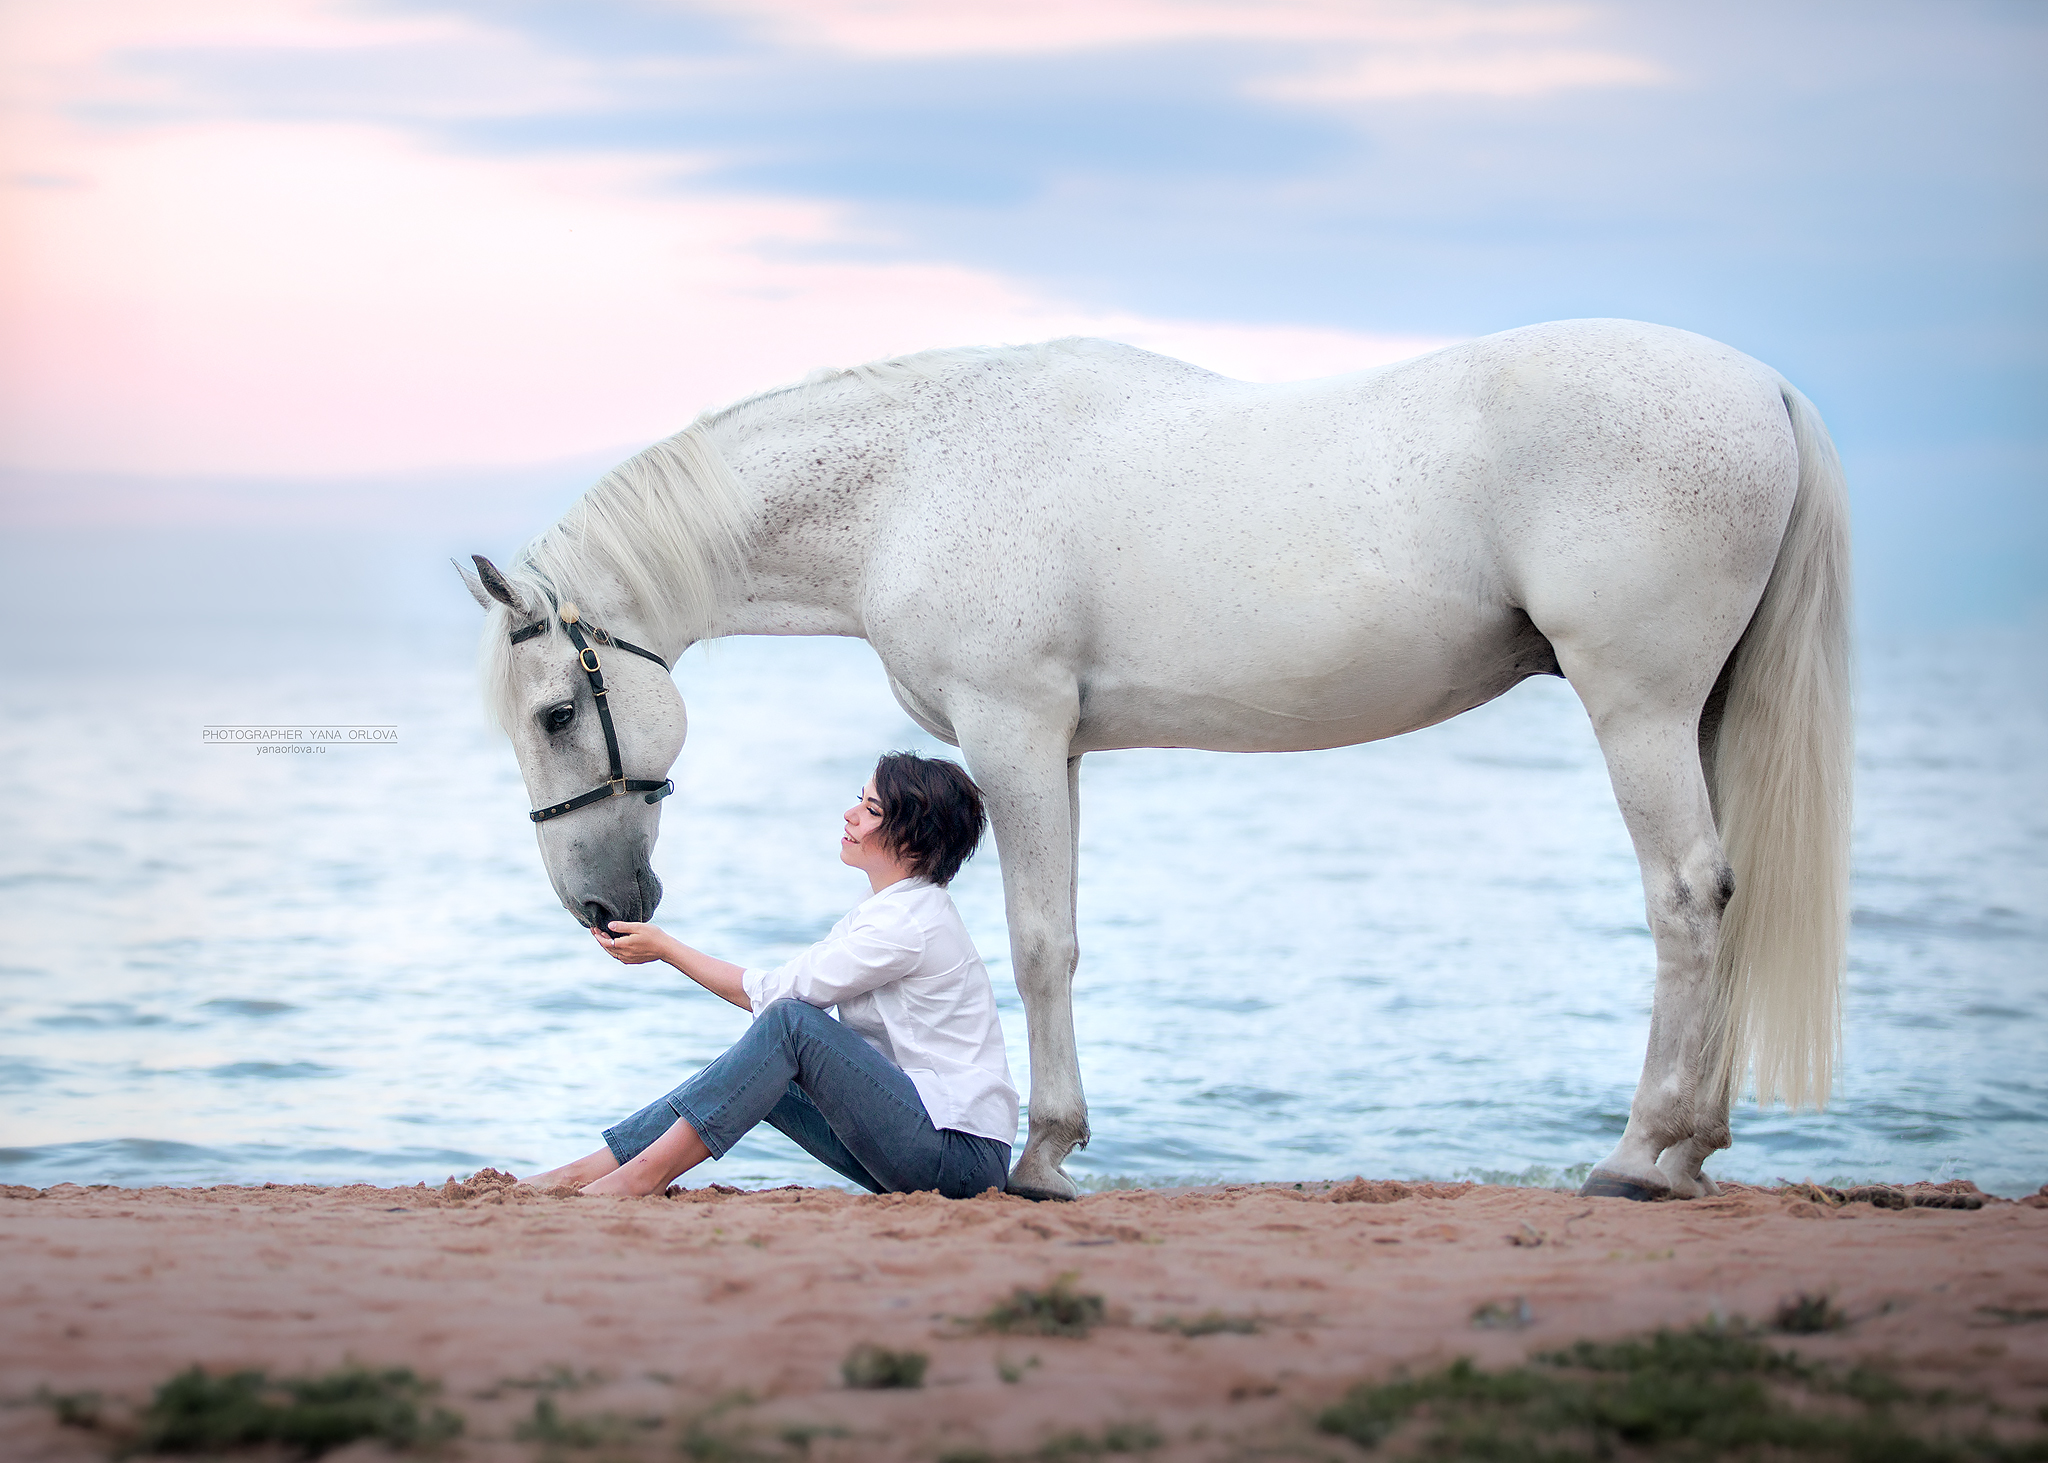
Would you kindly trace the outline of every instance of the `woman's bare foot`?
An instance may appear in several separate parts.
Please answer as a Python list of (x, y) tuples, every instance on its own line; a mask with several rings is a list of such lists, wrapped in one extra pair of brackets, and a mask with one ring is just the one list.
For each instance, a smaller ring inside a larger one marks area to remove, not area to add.
[(678, 1121), (644, 1151), (627, 1163), (585, 1184), (581, 1190), (585, 1195), (637, 1197), (662, 1195), (680, 1174), (711, 1156), (707, 1147), (689, 1123)]
[(570, 1163), (520, 1181), (522, 1186), (550, 1189), (568, 1187), (579, 1189), (617, 1170), (619, 1166), (608, 1147)]
[(629, 1175), (623, 1168), (584, 1185), (581, 1190), (584, 1195), (638, 1197), (665, 1192), (668, 1180), (657, 1173)]

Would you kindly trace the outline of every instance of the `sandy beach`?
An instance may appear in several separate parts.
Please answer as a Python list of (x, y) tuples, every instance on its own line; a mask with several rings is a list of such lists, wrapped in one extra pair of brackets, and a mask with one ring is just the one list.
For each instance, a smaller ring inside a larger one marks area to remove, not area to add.
[[(1365, 1456), (1316, 1422), (1355, 1383), (1425, 1373), (1463, 1355), (1496, 1369), (1569, 1344), (1714, 1322), (1765, 1328), (1792, 1297), (1827, 1297), (1829, 1323), (1812, 1334), (1757, 1333), (1825, 1368), (1872, 1362), (1903, 1386), (1971, 1395), (1969, 1425), (2038, 1438), (2048, 1393), (2048, 1198), (1895, 1209), (1818, 1190), (1735, 1189), (1712, 1200), (1645, 1205), (1509, 1187), (1348, 1182), (1101, 1193), (1056, 1206), (991, 1194), (967, 1201), (790, 1188), (756, 1193), (690, 1188), (665, 1199), (605, 1200), (538, 1194), (488, 1174), (438, 1187), (11, 1188), (0, 1201), (5, 1320), (0, 1326), (0, 1421), (10, 1459), (103, 1458), (156, 1386), (187, 1365), (313, 1375), (349, 1362), (414, 1368), (464, 1422), (447, 1455), (488, 1460), (553, 1456), (969, 1459), (1141, 1452), (1161, 1458)], [(919, 1388), (849, 1388), (841, 1364), (861, 1342), (929, 1358)], [(1017, 1319), (1016, 1291), (1042, 1293), (1062, 1280), (1068, 1297), (1101, 1297), (1081, 1336), (1046, 1334)], [(98, 1428), (64, 1424), (37, 1393), (97, 1396)], [(1938, 1205), (1973, 1201), (1967, 1184), (1917, 1195)], [(381, 1456), (378, 1444), (355, 1443), (345, 1456)]]

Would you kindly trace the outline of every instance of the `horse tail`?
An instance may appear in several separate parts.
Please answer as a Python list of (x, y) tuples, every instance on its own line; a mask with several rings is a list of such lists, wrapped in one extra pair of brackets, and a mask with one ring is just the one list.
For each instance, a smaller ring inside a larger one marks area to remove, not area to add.
[(1781, 1097), (1792, 1107), (1826, 1103), (1839, 1045), (1840, 991), (1846, 953), (1853, 741), (1849, 539), (1846, 482), (1837, 452), (1816, 409), (1796, 388), (1780, 383), (1797, 448), (1798, 484), (1792, 511), (1761, 601), (1723, 672), (1719, 724), (1703, 742), (1703, 762), (1724, 849), (1733, 873), (1733, 894), (1723, 914), (1713, 974), (1719, 1022), (1710, 1062), (1717, 1062), (1727, 1101), (1752, 1065), (1759, 1105)]

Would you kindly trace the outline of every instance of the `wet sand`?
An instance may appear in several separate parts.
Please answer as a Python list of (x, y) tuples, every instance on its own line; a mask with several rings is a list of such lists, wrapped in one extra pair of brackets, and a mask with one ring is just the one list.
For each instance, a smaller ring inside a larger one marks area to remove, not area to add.
[[(1648, 1205), (1489, 1185), (1312, 1184), (1105, 1193), (1054, 1206), (990, 1194), (967, 1202), (798, 1188), (749, 1193), (693, 1188), (666, 1199), (604, 1200), (537, 1194), (484, 1177), (441, 1187), (0, 1190), (0, 1425), (8, 1458), (104, 1458), (109, 1436), (62, 1425), (32, 1394), (100, 1392), (115, 1416), (187, 1364), (310, 1374), (347, 1362), (409, 1366), (435, 1379), (468, 1425), (450, 1456), (486, 1459), (566, 1455), (515, 1433), (541, 1397), (610, 1438), (578, 1458), (675, 1457), (679, 1437), (704, 1439), (698, 1456), (923, 1459), (1028, 1453), (1063, 1435), (1136, 1426), (1155, 1458), (1365, 1457), (1314, 1429), (1315, 1415), (1353, 1383), (1466, 1356), (1497, 1367), (1567, 1343), (1742, 1316), (1765, 1323), (1790, 1296), (1828, 1295), (1849, 1324), (1824, 1334), (1771, 1339), (1817, 1359), (1879, 1361), (1911, 1385), (1965, 1387), (2029, 1419), (2048, 1401), (2048, 1196), (1975, 1208), (1883, 1208), (1822, 1193), (1736, 1188), (1718, 1198)], [(1101, 1295), (1107, 1318), (1084, 1338), (994, 1333), (980, 1323), (1016, 1287), (1041, 1288), (1065, 1275), (1073, 1292)], [(859, 1342), (929, 1355), (920, 1390), (856, 1391), (841, 1381), (841, 1360)]]

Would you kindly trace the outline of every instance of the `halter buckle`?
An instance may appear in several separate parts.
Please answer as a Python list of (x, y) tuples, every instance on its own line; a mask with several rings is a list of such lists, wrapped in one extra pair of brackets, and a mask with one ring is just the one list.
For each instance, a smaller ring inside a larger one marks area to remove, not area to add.
[(594, 648), (586, 646), (580, 652), (579, 660), (583, 670), (588, 674), (595, 675), (600, 671), (600, 664)]

